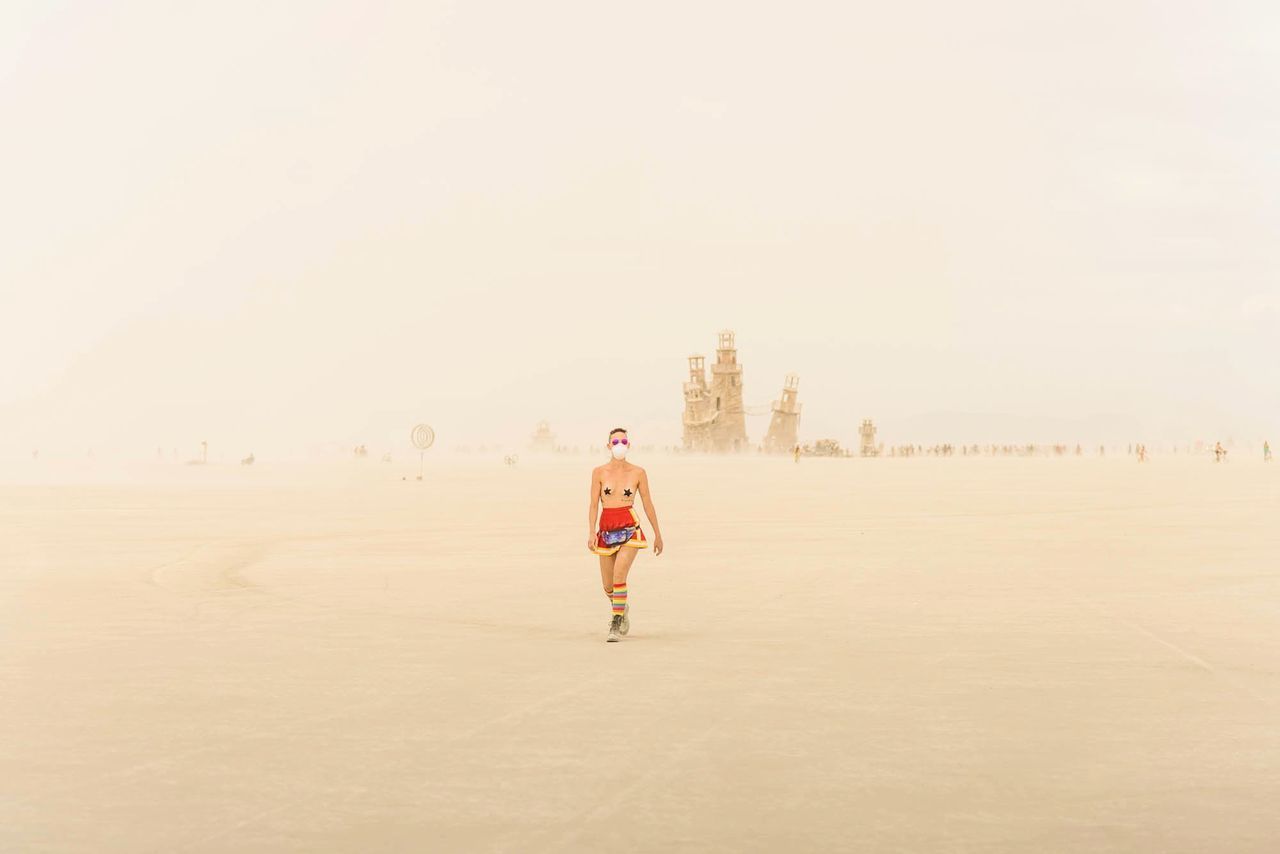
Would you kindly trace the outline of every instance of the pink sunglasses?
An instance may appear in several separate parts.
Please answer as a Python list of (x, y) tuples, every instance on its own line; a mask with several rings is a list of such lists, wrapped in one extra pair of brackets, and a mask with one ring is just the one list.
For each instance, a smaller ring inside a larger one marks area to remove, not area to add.
[(629, 443), (627, 438), (622, 438), (620, 439), (612, 439), (611, 442), (612, 445), (622, 444), (627, 446)]

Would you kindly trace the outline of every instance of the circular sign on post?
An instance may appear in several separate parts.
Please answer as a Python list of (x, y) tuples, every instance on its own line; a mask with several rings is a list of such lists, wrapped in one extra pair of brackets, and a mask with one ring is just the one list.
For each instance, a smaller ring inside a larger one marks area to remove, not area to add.
[(411, 433), (411, 439), (412, 443), (420, 452), (420, 470), (417, 478), (419, 481), (423, 479), (423, 460), (425, 455), (425, 451), (433, 444), (435, 436), (434, 431), (429, 425), (422, 423), (415, 426)]
[(435, 436), (433, 429), (428, 425), (424, 423), (415, 426), (412, 431), (411, 435), (411, 439), (414, 446), (421, 451), (425, 451), (433, 444)]

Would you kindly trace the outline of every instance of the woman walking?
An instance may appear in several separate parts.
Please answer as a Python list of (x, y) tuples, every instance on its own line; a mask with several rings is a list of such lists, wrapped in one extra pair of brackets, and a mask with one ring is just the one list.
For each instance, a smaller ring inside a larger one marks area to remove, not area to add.
[[(587, 548), (599, 556), (603, 589), (610, 602), (612, 612), (607, 642), (617, 642), (630, 631), (627, 577), (639, 549), (647, 548), (648, 544), (633, 506), (636, 496), (642, 499), (646, 515), (653, 528), (655, 557), (663, 551), (663, 543), (656, 514), (650, 495), (647, 474), (644, 469), (625, 461), (629, 448), (629, 439), (625, 428), (615, 428), (610, 431), (607, 444), (612, 460), (592, 470), (588, 519), (589, 531)], [(604, 505), (597, 523), (596, 515), (597, 504)]]

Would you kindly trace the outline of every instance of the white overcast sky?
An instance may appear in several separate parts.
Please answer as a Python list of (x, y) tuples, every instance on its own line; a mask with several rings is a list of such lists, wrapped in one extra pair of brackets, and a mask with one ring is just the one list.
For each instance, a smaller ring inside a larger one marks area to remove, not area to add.
[(0, 16), (0, 455), (44, 447), (192, 448), (201, 438), (228, 450), (283, 453), (324, 442), (391, 442), (419, 419), (433, 423), (443, 443), (522, 440), (541, 417), (567, 442), (590, 441), (617, 423), (656, 443), (677, 442), (686, 355), (713, 354), (717, 329), (736, 329), (749, 405), (776, 398), (787, 370), (801, 375), (802, 437), (855, 441), (858, 421), (875, 417), (886, 441), (1279, 438), (1280, 400), (1280, 5), (1264, 2), (598, 3), (331, 3), (7, 2)]

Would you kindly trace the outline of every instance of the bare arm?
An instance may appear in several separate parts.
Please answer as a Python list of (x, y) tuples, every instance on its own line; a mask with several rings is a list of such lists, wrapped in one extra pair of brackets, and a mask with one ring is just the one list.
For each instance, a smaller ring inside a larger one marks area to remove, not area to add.
[(661, 553), (663, 546), (659, 523), (650, 493), (647, 471), (643, 471), (641, 476), (638, 487), (646, 515), (651, 524), (654, 534), (654, 552), (655, 556)]
[(588, 532), (589, 536), (593, 536), (596, 530), (597, 518), (597, 510), (600, 498), (600, 481), (597, 475), (597, 471), (594, 468), (591, 473), (591, 485), (589, 491)]

